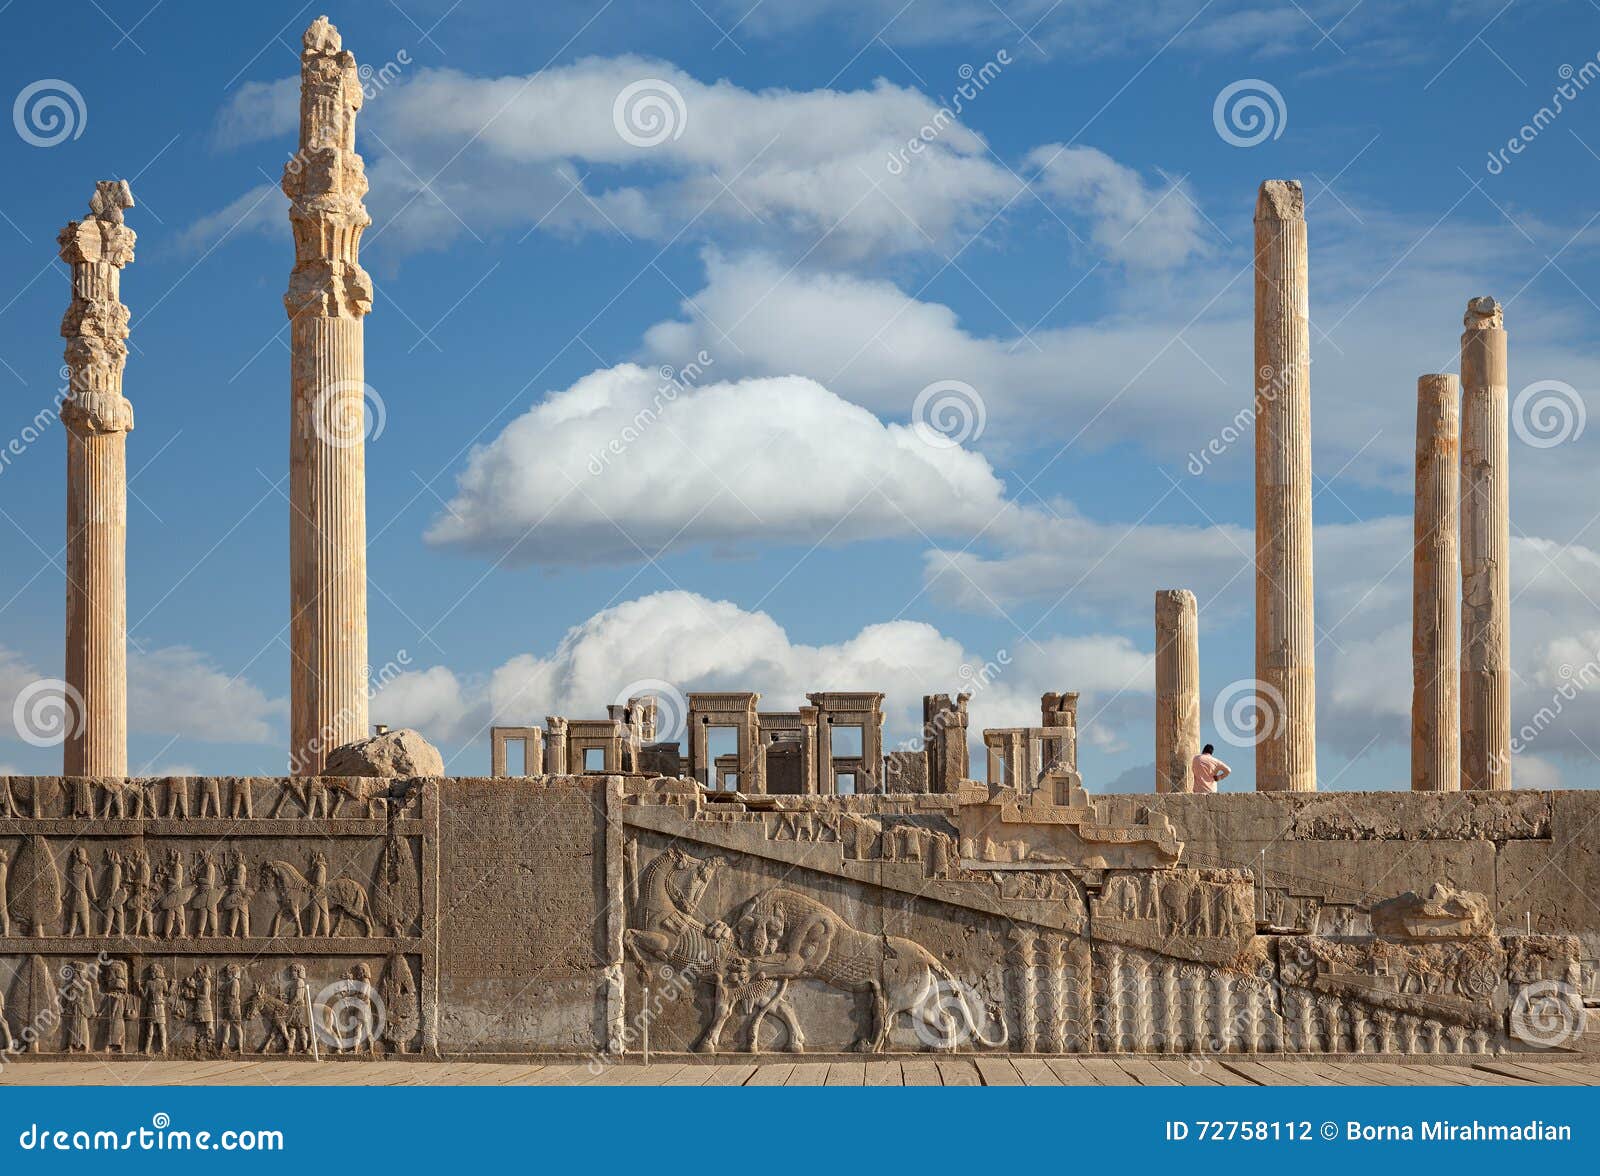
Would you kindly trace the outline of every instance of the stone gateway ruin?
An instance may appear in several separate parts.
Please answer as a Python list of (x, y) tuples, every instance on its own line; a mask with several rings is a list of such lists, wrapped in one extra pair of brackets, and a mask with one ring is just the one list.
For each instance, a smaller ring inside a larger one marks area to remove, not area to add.
[(1392, 1055), (1593, 1054), (1600, 1039), (1586, 1012), (1600, 997), (1600, 793), (1510, 791), (1506, 331), (1494, 298), (1467, 302), (1460, 376), (1421, 375), (1417, 411), (1413, 792), (1317, 792), (1306, 225), (1299, 183), (1267, 180), (1256, 204), (1257, 792), (1195, 792), (1189, 764), (1200, 748), (1199, 625), (1192, 591), (1155, 588), (1156, 784), (1148, 795), (1094, 794), (1079, 774), (1077, 694), (1044, 694), (1037, 726), (969, 731), (966, 694), (926, 696), (920, 747), (885, 749), (883, 693), (816, 691), (795, 711), (763, 710), (756, 692), (640, 694), (610, 706), (605, 717), (509, 716), (491, 732), (491, 777), (454, 778), (418, 732), (368, 729), (361, 336), (373, 289), (358, 260), (367, 185), (354, 134), (362, 97), (355, 60), (323, 17), (303, 41), (300, 150), (284, 170), (296, 247), (285, 305), (291, 321), (291, 550), (292, 740), (285, 777), (134, 778), (126, 775), (125, 450), (134, 415), (121, 390), (130, 320), (118, 276), (133, 259), (133, 194), (121, 180), (98, 183), (89, 212), (59, 236), (74, 284), (66, 318), (69, 519), (66, 671), (77, 718), (59, 777), (0, 777), (0, 1051), (16, 1057), (239, 1056), (630, 1061), (654, 1055), (1135, 1054)]

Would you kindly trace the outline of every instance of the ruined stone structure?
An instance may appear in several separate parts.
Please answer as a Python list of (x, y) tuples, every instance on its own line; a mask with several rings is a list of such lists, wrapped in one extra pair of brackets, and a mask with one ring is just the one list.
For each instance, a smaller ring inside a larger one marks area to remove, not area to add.
[(1460, 416), (1459, 381), (1455, 375), (1439, 374), (1418, 377), (1414, 523), (1411, 787), (1418, 791), (1455, 791), (1461, 787), (1459, 676), (1456, 642), (1458, 631), (1460, 574), (1459, 523)]
[[(1596, 1050), (1584, 1008), (1599, 1001), (1600, 793), (1509, 791), (1505, 347), (1498, 303), (1474, 299), (1462, 341), (1463, 413), (1450, 376), (1419, 380), (1416, 501), (1413, 785), (1424, 794), (1316, 794), (1306, 244), (1300, 184), (1265, 182), (1256, 209), (1257, 794), (1191, 795), (1188, 765), (1201, 739), (1196, 598), (1182, 589), (1156, 596), (1157, 795), (1091, 796), (1079, 772), (1078, 694), (1044, 693), (1037, 726), (984, 729), (985, 779), (971, 778), (967, 693), (925, 696), (921, 740), (885, 748), (883, 693), (816, 691), (793, 711), (763, 710), (756, 692), (691, 692), (680, 716), (659, 693), (634, 693), (593, 716), (492, 729), (493, 778), (446, 778), (439, 753), (413, 730), (367, 732), (362, 324), (373, 294), (358, 261), (366, 180), (353, 144), (360, 75), (325, 17), (303, 39), (300, 151), (284, 173), (297, 257), (287, 296), (292, 357), (292, 774), (281, 778), (125, 776), (124, 435), (133, 422), (120, 388), (128, 323), (117, 274), (133, 256), (126, 184), (101, 183), (88, 217), (60, 235), (75, 287), (67, 318), (69, 487), (68, 681), (85, 703), (62, 777), (0, 777), (0, 1044), (42, 1056), (380, 1053), (459, 1058), (562, 1056), (604, 1064), (645, 1053), (868, 1052), (1471, 1054)], [(1459, 765), (1453, 724), (1458, 442), (1463, 604)]]
[(124, 223), (124, 210), (134, 206), (131, 191), (124, 181), (101, 181), (90, 203), (91, 216), (69, 223), (58, 236), (61, 259), (72, 267), (72, 301), (61, 322), (69, 384), (60, 411), (67, 437), (67, 580), (65, 677), (74, 714), (64, 747), (64, 771), (70, 775), (121, 775), (127, 771), (126, 598), (126, 438), (134, 423), (131, 403), (122, 395), (130, 312), (120, 299), (120, 270), (134, 259), (135, 232)]
[(1595, 1000), (1600, 921), (1587, 897), (1600, 885), (1590, 829), (1600, 818), (1600, 793), (1089, 795), (1063, 772), (1049, 792), (967, 780), (956, 794), (819, 797), (718, 793), (689, 779), (623, 775), (388, 781), (334, 777), (160, 779), (0, 777), (0, 983), (8, 1032), (33, 1055), (564, 1057), (597, 1065), (655, 1055), (790, 1051), (817, 1055), (1008, 1051), (1023, 1053), (1555, 1055), (1595, 1049), (1582, 1002)]
[(1507, 340), (1500, 303), (1491, 297), (1477, 297), (1468, 302), (1460, 351), (1462, 398), (1460, 499), (1462, 580), (1461, 689), (1462, 788), (1470, 789), (1507, 789), (1511, 787), (1509, 520), (1509, 472)]
[(364, 423), (367, 389), (364, 380), (363, 322), (372, 305), (372, 284), (358, 261), (360, 237), (371, 221), (361, 200), (368, 188), (362, 160), (355, 150), (355, 118), (364, 97), (353, 54), (342, 50), (339, 33), (324, 17), (307, 28), (301, 60), (300, 150), (285, 167), (282, 188), (289, 197), (296, 258), (284, 304), (291, 322), (290, 562), (291, 566), (291, 770), (312, 776), (321, 771), (328, 751), (366, 736), (368, 707)]
[(1190, 764), (1201, 748), (1197, 602), (1193, 593), (1185, 589), (1159, 590), (1155, 596), (1155, 755), (1157, 792), (1184, 792), (1191, 791)]
[(1308, 791), (1316, 788), (1314, 647), (1316, 638), (1313, 612), (1308, 262), (1303, 190), (1298, 181), (1268, 180), (1261, 185), (1255, 216), (1256, 667), (1257, 695), (1256, 789)]

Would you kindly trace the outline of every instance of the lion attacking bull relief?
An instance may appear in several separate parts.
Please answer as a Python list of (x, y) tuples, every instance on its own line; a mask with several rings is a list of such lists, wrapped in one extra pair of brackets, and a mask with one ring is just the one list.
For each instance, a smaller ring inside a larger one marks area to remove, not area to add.
[(698, 1052), (716, 1052), (735, 1012), (749, 1016), (742, 1037), (745, 1050), (757, 1049), (762, 1021), (772, 1015), (785, 1026), (789, 1050), (803, 1051), (804, 1036), (787, 994), (791, 982), (811, 979), (840, 992), (868, 998), (870, 1013), (850, 1049), (857, 1052), (882, 1053), (900, 1016), (908, 1016), (919, 1030), (918, 1038), (936, 1048), (952, 1048), (966, 1040), (991, 1049), (1005, 1047), (1009, 1033), (1000, 1010), (981, 1008), (982, 1001), (925, 947), (906, 937), (865, 933), (820, 902), (791, 889), (773, 886), (740, 904), (726, 920), (706, 920), (699, 914), (699, 902), (723, 862), (716, 858), (700, 858), (674, 847), (655, 857), (641, 873), (625, 939), (626, 950), (642, 968), (649, 959), (711, 988), (712, 1008), (708, 1026), (692, 1047)]

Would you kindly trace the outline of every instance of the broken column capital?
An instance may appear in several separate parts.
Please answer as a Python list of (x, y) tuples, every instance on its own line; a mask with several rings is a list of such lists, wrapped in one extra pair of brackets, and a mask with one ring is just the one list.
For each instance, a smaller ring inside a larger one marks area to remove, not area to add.
[(1478, 296), (1469, 300), (1464, 316), (1463, 323), (1466, 330), (1504, 329), (1502, 305), (1492, 296)]
[(57, 236), (61, 259), (72, 267), (73, 298), (62, 320), (60, 332), (67, 341), (65, 352), (68, 386), (60, 411), (63, 422), (79, 433), (126, 432), (134, 427), (132, 405), (122, 396), (122, 378), (126, 359), (130, 317), (128, 308), (120, 302), (120, 270), (134, 260), (135, 232), (124, 223), (123, 210), (135, 204), (126, 180), (99, 181), (89, 204), (90, 216), (67, 224)]

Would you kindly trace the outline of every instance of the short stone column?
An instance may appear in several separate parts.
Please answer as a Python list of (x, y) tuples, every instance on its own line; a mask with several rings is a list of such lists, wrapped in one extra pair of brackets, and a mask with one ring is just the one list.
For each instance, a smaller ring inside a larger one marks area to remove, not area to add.
[(355, 150), (355, 119), (364, 97), (354, 55), (342, 50), (339, 32), (322, 16), (306, 29), (301, 57), (300, 151), (287, 163), (281, 187), (289, 198), (296, 259), (284, 301), (290, 321), (291, 380), (290, 527), (291, 603), (291, 771), (297, 775), (320, 775), (329, 750), (366, 737), (368, 715), (366, 530), (364, 471), (364, 317), (372, 308), (372, 283), (358, 261), (360, 237), (371, 221), (361, 200), (368, 188), (362, 160)]
[(1414, 516), (1411, 788), (1418, 791), (1451, 791), (1460, 789), (1459, 667), (1456, 648), (1459, 619), (1460, 556), (1459, 552), (1460, 384), (1455, 374), (1433, 374), (1418, 377)]
[(1258, 681), (1256, 783), (1257, 790), (1316, 790), (1316, 759), (1310, 424), (1308, 255), (1303, 193), (1299, 181), (1269, 180), (1261, 184), (1255, 216), (1256, 677)]
[(1465, 315), (1460, 354), (1462, 395), (1460, 485), (1462, 591), (1460, 673), (1462, 788), (1508, 790), (1511, 786), (1509, 522), (1507, 338), (1500, 304), (1490, 296), (1471, 299)]
[(124, 224), (123, 210), (134, 205), (129, 187), (124, 181), (101, 181), (90, 203), (91, 216), (68, 224), (58, 235), (61, 259), (72, 268), (72, 300), (60, 329), (67, 342), (68, 390), (60, 409), (67, 437), (66, 647), (65, 674), (73, 720), (63, 748), (63, 773), (70, 776), (125, 776), (127, 771), (126, 606), (126, 434), (134, 427), (132, 407), (122, 392), (130, 312), (120, 301), (120, 270), (134, 259), (135, 232)]
[(1155, 604), (1156, 792), (1191, 792), (1190, 763), (1200, 749), (1200, 699), (1197, 612), (1196, 596), (1186, 588), (1156, 591)]

